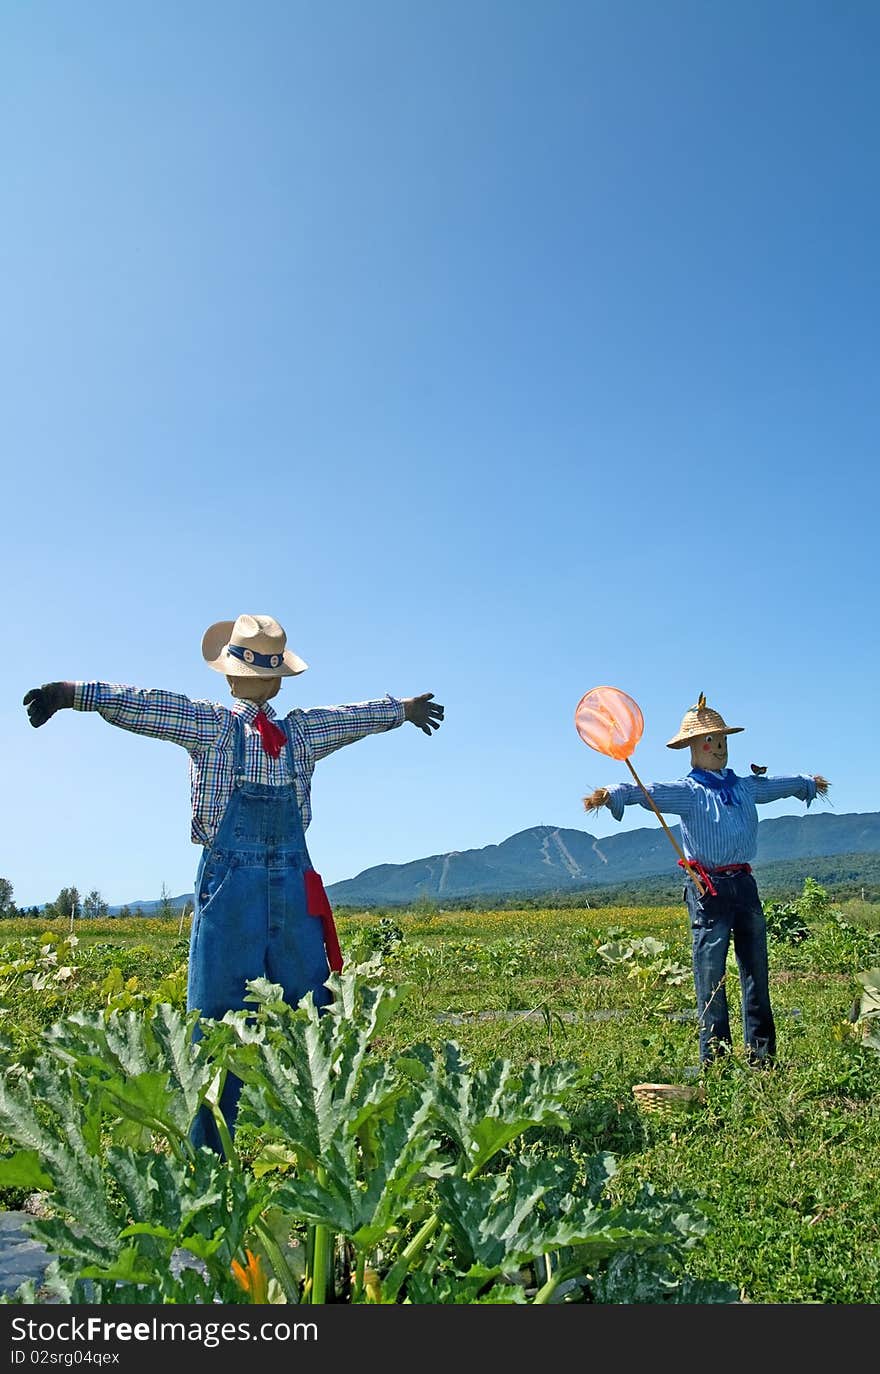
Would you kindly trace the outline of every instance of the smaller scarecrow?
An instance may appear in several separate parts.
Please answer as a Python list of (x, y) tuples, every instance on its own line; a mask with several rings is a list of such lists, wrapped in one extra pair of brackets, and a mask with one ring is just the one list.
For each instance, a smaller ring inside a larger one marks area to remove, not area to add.
[(766, 771), (753, 768), (748, 776), (738, 776), (728, 765), (727, 735), (741, 732), (744, 727), (728, 726), (720, 714), (707, 705), (704, 694), (685, 712), (678, 732), (667, 744), (672, 750), (690, 748), (692, 768), (685, 778), (668, 783), (625, 783), (596, 789), (582, 800), (587, 813), (607, 807), (619, 822), (627, 805), (638, 804), (658, 814), (665, 812), (679, 817), (683, 850), (679, 863), (688, 877), (683, 890), (691, 925), (693, 967), (699, 1023), (699, 1052), (702, 1066), (732, 1049), (726, 990), (726, 966), (731, 937), (740, 976), (744, 1042), (749, 1063), (761, 1068), (773, 1064), (776, 1052), (776, 1034), (770, 999), (765, 916), (751, 865), (757, 849), (758, 805), (794, 796), (810, 805), (817, 795), (825, 797), (830, 783), (820, 775), (766, 776)]
[[(295, 708), (278, 717), (270, 704), (285, 679), (303, 674), (309, 665), (289, 648), (283, 626), (272, 616), (243, 614), (211, 625), (202, 637), (202, 656), (208, 667), (226, 678), (233, 699), (229, 706), (168, 691), (98, 681), (49, 683), (30, 690), (23, 699), (32, 726), (42, 727), (59, 709), (99, 713), (111, 726), (180, 745), (189, 756), (191, 788), (191, 840), (202, 849), (196, 880), (186, 1007), (214, 1020), (245, 1006), (246, 982), (263, 976), (281, 985), (286, 1000), (294, 1005), (310, 993), (318, 1009), (329, 1004), (328, 974), (343, 967), (330, 904), (320, 876), (313, 867), (304, 836), (311, 820), (311, 780), (316, 763), (341, 747), (410, 722), (429, 737), (442, 723), (445, 709), (428, 693), (318, 708)], [(202, 1107), (192, 1132), (193, 1142), (223, 1154), (221, 1139), (210, 1111)], [(229, 1074), (219, 1104), (230, 1132), (234, 1131), (241, 1081)]]

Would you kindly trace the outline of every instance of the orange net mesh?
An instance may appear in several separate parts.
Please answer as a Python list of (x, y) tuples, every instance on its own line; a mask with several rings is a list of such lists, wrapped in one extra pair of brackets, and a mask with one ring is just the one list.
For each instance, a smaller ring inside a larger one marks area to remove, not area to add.
[(644, 725), (642, 713), (636, 702), (621, 690), (608, 686), (601, 686), (590, 690), (581, 699), (575, 711), (575, 725), (580, 738), (593, 749), (614, 759), (623, 760), (630, 756), (642, 736)]

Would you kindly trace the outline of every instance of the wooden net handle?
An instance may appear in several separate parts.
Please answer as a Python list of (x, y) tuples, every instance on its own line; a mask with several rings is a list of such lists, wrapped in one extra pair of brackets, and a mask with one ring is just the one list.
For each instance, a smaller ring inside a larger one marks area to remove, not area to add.
[(645, 795), (650, 806), (657, 816), (675, 850), (679, 856), (686, 871), (698, 889), (701, 897), (705, 895), (706, 889), (697, 873), (693, 869), (671, 832), (665, 820), (633, 767), (629, 758), (625, 758), (625, 762), (636, 782)]

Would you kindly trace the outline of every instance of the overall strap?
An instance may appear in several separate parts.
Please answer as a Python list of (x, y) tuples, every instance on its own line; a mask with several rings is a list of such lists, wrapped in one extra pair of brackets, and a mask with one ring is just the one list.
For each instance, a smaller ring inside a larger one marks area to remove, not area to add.
[(301, 811), (296, 788), (296, 774), (292, 736), (292, 724), (288, 717), (281, 722), (286, 736), (286, 756), (290, 775), (289, 784), (292, 794), (292, 813), (295, 819), (295, 823), (299, 828), (302, 846), (307, 868), (312, 868), (306, 843)]
[(308, 851), (296, 789), (296, 775), (292, 736), (293, 725), (287, 716), (282, 722), (286, 740), (286, 751), (292, 791), (292, 815), (299, 830), (305, 863), (304, 874), (306, 909), (309, 914), (320, 919), (322, 923), (324, 941), (329, 967), (332, 972), (341, 973), (344, 964), (331, 906), (320, 874), (314, 869)]
[(286, 738), (286, 754), (290, 777), (290, 784), (295, 784), (295, 767), (292, 737), (292, 727), (288, 717), (281, 722)]
[(239, 778), (245, 779), (245, 738), (244, 723), (241, 716), (234, 713), (233, 718), (234, 751), (233, 758), (233, 777), (235, 782)]

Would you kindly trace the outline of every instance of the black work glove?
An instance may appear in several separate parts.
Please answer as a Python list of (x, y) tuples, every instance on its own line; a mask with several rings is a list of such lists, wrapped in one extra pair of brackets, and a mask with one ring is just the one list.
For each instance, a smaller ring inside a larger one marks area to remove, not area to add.
[(23, 699), (23, 704), (27, 709), (28, 717), (32, 726), (38, 727), (44, 724), (60, 709), (73, 707), (74, 687), (73, 682), (52, 682), (28, 691)]

